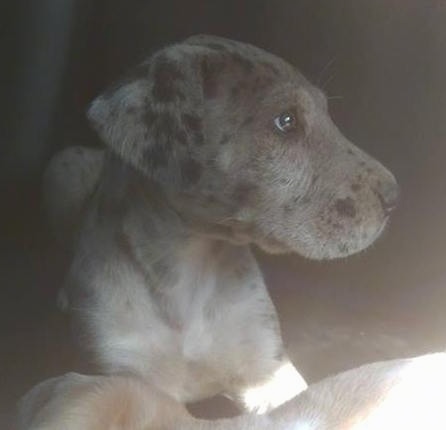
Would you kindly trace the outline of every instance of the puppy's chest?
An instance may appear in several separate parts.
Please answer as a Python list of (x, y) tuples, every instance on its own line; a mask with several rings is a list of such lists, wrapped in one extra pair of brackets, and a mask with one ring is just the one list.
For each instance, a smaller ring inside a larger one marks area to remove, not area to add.
[(221, 333), (228, 330), (232, 327), (242, 325), (249, 313), (249, 308), (259, 308), (262, 304), (261, 296), (266, 293), (262, 278), (258, 274), (255, 266), (240, 268), (238, 264), (230, 266), (207, 262), (204, 260), (203, 264), (195, 265), (185, 265), (178, 268), (176, 280), (159, 288), (151, 289), (151, 300), (156, 305), (158, 322), (164, 325), (178, 340), (185, 354), (191, 353), (210, 346)]

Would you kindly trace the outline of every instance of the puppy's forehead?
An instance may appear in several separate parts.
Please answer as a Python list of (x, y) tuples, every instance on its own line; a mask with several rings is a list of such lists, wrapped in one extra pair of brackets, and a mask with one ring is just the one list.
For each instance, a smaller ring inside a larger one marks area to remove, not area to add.
[(281, 78), (303, 78), (303, 76), (291, 65), (279, 57), (256, 46), (246, 43), (236, 41), (217, 36), (201, 35), (195, 35), (181, 42), (186, 45), (200, 46), (211, 51), (224, 53), (233, 54), (229, 59), (235, 62), (240, 62), (246, 71), (255, 71), (255, 66), (262, 66), (270, 70), (271, 73)]

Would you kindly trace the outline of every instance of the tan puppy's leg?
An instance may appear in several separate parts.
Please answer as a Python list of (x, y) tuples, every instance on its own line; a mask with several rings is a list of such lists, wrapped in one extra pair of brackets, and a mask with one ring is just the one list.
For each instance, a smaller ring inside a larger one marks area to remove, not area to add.
[(423, 356), (412, 359), (373, 363), (331, 377), (311, 386), (300, 395), (269, 413), (262, 415), (247, 414), (234, 418), (210, 421), (195, 419), (177, 402), (135, 378), (115, 376), (87, 376), (71, 374), (42, 383), (28, 393), (20, 405), (20, 430), (221, 430), (432, 430), (444, 430), (446, 426), (446, 402), (444, 394), (446, 383), (446, 353)]
[(33, 388), (22, 400), (19, 405), (18, 430), (120, 430), (175, 429), (182, 428), (178, 423), (187, 423), (194, 420), (182, 405), (139, 379), (127, 376), (90, 376), (71, 373), (46, 381)]

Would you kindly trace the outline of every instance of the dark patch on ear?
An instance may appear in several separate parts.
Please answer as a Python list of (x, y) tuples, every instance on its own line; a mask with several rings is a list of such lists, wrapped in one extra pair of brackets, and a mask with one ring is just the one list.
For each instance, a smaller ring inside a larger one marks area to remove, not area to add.
[(338, 199), (335, 204), (335, 208), (339, 215), (343, 217), (347, 217), (352, 218), (356, 215), (356, 208), (355, 206), (354, 201), (351, 197), (347, 197), (343, 199)]
[(190, 132), (194, 133), (201, 132), (202, 128), (202, 122), (201, 118), (195, 115), (184, 113), (181, 118), (185, 126)]
[(179, 142), (181, 145), (185, 146), (189, 143), (187, 134), (184, 129), (180, 128), (176, 131), (175, 138), (175, 140)]
[(347, 154), (352, 155), (354, 155), (354, 151), (351, 149), (347, 149)]
[(168, 162), (168, 148), (159, 143), (153, 143), (144, 150), (143, 154), (143, 158), (144, 162), (149, 168), (149, 169), (167, 166)]
[(203, 128), (202, 124), (202, 120), (199, 116), (185, 113), (181, 118), (184, 125), (187, 131), (192, 137), (194, 144), (201, 146), (204, 142)]
[(249, 201), (257, 190), (257, 185), (252, 183), (240, 183), (235, 189), (233, 195), (234, 200), (237, 204), (241, 204), (246, 203)]
[(179, 88), (179, 83), (185, 79), (184, 75), (178, 67), (173, 62), (162, 56), (158, 58), (155, 64), (154, 77), (154, 85), (152, 90), (152, 94), (155, 99), (160, 102), (172, 102), (178, 100), (183, 100), (186, 98)]
[(229, 135), (225, 133), (221, 138), (219, 143), (222, 145), (223, 145), (229, 142), (230, 138), (230, 136)]
[(153, 125), (156, 119), (158, 114), (157, 114), (150, 108), (146, 106), (142, 119), (145, 125), (149, 128)]
[(218, 76), (221, 72), (224, 67), (224, 63), (221, 61), (217, 61), (209, 57), (205, 56), (202, 60), (200, 65), (201, 71), (200, 69), (202, 79), (203, 87), (203, 93), (205, 98), (216, 98), (218, 91)]
[(192, 185), (198, 182), (202, 174), (203, 169), (201, 164), (195, 160), (189, 159), (182, 162), (180, 167), (181, 171), (181, 176), (188, 184)]
[(357, 192), (361, 189), (361, 185), (358, 183), (353, 183), (351, 186), (352, 191)]

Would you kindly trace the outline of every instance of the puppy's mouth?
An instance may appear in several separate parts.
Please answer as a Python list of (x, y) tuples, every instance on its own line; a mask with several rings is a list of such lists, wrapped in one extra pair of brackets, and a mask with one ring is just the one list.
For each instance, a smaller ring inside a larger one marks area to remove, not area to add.
[(382, 234), (388, 224), (389, 214), (379, 218), (381, 218), (379, 222), (362, 223), (352, 227), (344, 226), (341, 231), (330, 231), (330, 232), (318, 230), (314, 225), (305, 229), (301, 229), (298, 235), (284, 234), (280, 237), (272, 234), (257, 235), (254, 243), (267, 253), (278, 254), (282, 254), (295, 253), (312, 260), (331, 260), (345, 258), (364, 251), (372, 245)]

